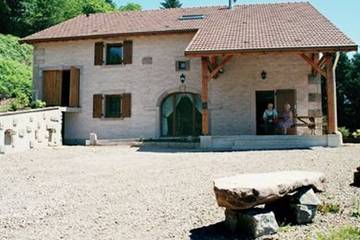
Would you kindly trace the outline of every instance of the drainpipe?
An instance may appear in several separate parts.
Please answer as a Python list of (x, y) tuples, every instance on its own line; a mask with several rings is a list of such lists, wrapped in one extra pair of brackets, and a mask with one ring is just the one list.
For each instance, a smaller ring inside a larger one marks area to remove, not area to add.
[(333, 70), (334, 82), (334, 92), (335, 94), (334, 99), (335, 107), (334, 105), (335, 114), (335, 118), (336, 130), (337, 128), (338, 121), (337, 118), (337, 102), (336, 85), (336, 70), (339, 60), (340, 56), (340, 52), (336, 52), (336, 54), (334, 62), (332, 72)]

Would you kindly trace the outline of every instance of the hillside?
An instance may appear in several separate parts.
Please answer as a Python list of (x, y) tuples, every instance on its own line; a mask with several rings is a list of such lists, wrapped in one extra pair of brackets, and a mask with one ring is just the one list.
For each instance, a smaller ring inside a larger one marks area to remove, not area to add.
[[(6, 35), (0, 34), (0, 98), (3, 99), (12, 98), (16, 98), (19, 105), (27, 105), (31, 97), (32, 80), (32, 46), (25, 44), (19, 44), (19, 38), (11, 35)], [(2, 107), (5, 111), (4, 107)]]

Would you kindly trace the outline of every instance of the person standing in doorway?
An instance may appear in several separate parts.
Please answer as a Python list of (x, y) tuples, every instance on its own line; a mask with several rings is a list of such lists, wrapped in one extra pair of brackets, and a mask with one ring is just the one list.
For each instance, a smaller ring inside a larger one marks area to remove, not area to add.
[(273, 135), (274, 133), (276, 123), (278, 116), (278, 114), (275, 108), (274, 107), (273, 103), (268, 103), (267, 108), (264, 112), (263, 115), (263, 119), (265, 123), (265, 134), (268, 135)]

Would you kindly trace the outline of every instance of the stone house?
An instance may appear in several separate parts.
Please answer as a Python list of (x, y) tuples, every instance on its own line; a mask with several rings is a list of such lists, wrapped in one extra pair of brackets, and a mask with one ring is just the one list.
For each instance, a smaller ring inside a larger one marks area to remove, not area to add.
[[(46, 101), (49, 106), (65, 106), (64, 119), (64, 140), (70, 143), (80, 143), (89, 138), (89, 133), (93, 132), (103, 139), (114, 139), (201, 136), (201, 144), (205, 147), (215, 147), (218, 139), (218, 147), (240, 145), (241, 137), (246, 137), (244, 141), (254, 143), (261, 139), (273, 142), (273, 138), (260, 138), (264, 133), (263, 113), (269, 102), (273, 103), (281, 116), (285, 104), (290, 103), (294, 117), (294, 124), (288, 132), (296, 140), (311, 145), (315, 142), (330, 146), (329, 137), (337, 132), (335, 82), (334, 70), (336, 66), (338, 52), (356, 51), (358, 46), (308, 3), (239, 5), (232, 8), (224, 7), (205, 7), (91, 14), (80, 16), (26, 37), (20, 41), (34, 45), (34, 64), (33, 69), (34, 97)], [(291, 136), (277, 136), (284, 144)], [(335, 145), (340, 143), (335, 135)], [(327, 110), (322, 109), (322, 105), (326, 105)], [(315, 124), (315, 132), (310, 129)]]

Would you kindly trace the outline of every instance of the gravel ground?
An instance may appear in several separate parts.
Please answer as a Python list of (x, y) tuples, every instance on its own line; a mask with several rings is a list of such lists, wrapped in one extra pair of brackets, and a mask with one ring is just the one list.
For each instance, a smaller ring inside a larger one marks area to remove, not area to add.
[(231, 239), (222, 232), (223, 209), (217, 207), (212, 188), (212, 179), (248, 172), (263, 172), (279, 170), (319, 170), (325, 173), (328, 180), (326, 193), (319, 194), (323, 202), (340, 204), (341, 211), (337, 214), (317, 215), (313, 225), (281, 228), (279, 233), (271, 238), (276, 239), (312, 239), (318, 232), (326, 232), (342, 225), (360, 226), (360, 220), (351, 216), (355, 199), (360, 200), (360, 190), (349, 186), (355, 168), (360, 165), (360, 146), (353, 145), (335, 149), (326, 149), (322, 148), (310, 150), (238, 152), (212, 153), (141, 151), (137, 148), (121, 147), (64, 147), (53, 149), (34, 150), (24, 153), (0, 156), (0, 239), (164, 239)]

